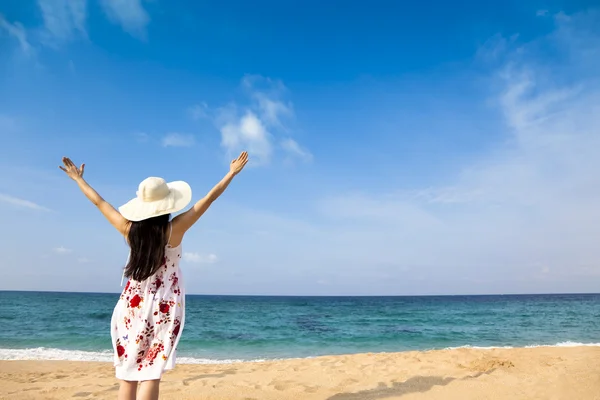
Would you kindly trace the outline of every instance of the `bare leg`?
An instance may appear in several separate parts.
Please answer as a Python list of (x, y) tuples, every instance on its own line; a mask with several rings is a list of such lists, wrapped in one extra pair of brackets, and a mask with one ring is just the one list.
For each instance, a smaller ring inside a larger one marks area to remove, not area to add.
[(138, 396), (139, 400), (159, 400), (159, 391), (160, 379), (155, 380), (143, 381), (140, 384), (140, 388)]
[(129, 381), (121, 380), (121, 382), (118, 394), (118, 400), (136, 400), (136, 393), (138, 382), (136, 381)]

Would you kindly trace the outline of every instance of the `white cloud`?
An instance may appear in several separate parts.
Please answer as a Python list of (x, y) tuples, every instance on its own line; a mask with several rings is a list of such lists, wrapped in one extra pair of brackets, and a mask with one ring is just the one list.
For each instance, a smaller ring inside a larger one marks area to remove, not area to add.
[(141, 38), (145, 38), (146, 34), (146, 28), (150, 21), (149, 15), (143, 6), (141, 0), (101, 0), (101, 3), (109, 19), (121, 26), (123, 30), (136, 37)]
[(281, 143), (281, 145), (286, 152), (293, 156), (298, 157), (303, 160), (307, 162), (312, 161), (313, 157), (311, 153), (306, 149), (302, 147), (294, 140), (290, 138), (285, 138)]
[(547, 16), (549, 13), (549, 11), (545, 9), (541, 9), (536, 12), (536, 16)]
[(285, 87), (282, 82), (250, 74), (242, 79), (242, 84), (251, 102), (245, 107), (235, 104), (231, 104), (218, 110), (215, 122), (221, 134), (221, 145), (226, 150), (228, 157), (236, 156), (242, 150), (247, 150), (254, 165), (269, 163), (274, 153), (274, 142), (281, 141), (281, 147), (290, 155), (306, 160), (313, 158), (308, 150), (302, 147), (295, 141), (289, 137), (289, 129), (285, 123), (285, 119), (292, 119), (294, 115), (292, 103), (286, 103), (281, 99), (286, 91)]
[(15, 38), (19, 42), (20, 46), (24, 53), (29, 54), (32, 48), (27, 38), (27, 34), (25, 28), (18, 22), (11, 23), (6, 20), (4, 16), (0, 13), (0, 29), (4, 29), (9, 35)]
[(281, 121), (281, 117), (289, 117), (293, 116), (293, 112), (291, 105), (287, 105), (280, 101), (274, 100), (264, 93), (256, 92), (258, 93), (253, 93), (253, 95), (258, 104), (258, 108), (260, 111), (262, 117), (268, 124), (282, 129), (284, 126)]
[(252, 157), (255, 157), (258, 164), (268, 162), (271, 156), (272, 148), (270, 135), (263, 123), (253, 112), (249, 111), (240, 118), (227, 123), (220, 128), (222, 140), (221, 143), (228, 151), (229, 157), (242, 149), (246, 149)]
[(77, 259), (78, 262), (83, 264), (91, 262), (91, 260), (85, 257), (81, 257)]
[(203, 255), (198, 253), (190, 252), (184, 252), (183, 255), (183, 259), (186, 261), (194, 263), (208, 264), (212, 264), (217, 262), (218, 261), (218, 257), (214, 254)]
[(165, 147), (190, 147), (195, 144), (195, 140), (193, 135), (189, 134), (169, 133), (162, 140), (162, 145)]
[(43, 211), (50, 211), (49, 209), (31, 201), (22, 199), (12, 196), (0, 193), (0, 201), (14, 206), (36, 210)]
[(54, 247), (53, 251), (54, 253), (62, 255), (72, 253), (72, 250), (64, 247), (62, 246), (59, 247), (55, 248)]
[(78, 34), (87, 37), (86, 27), (87, 9), (87, 0), (38, 0), (38, 4), (42, 13), (46, 34), (45, 40), (46, 44), (55, 45), (72, 39)]

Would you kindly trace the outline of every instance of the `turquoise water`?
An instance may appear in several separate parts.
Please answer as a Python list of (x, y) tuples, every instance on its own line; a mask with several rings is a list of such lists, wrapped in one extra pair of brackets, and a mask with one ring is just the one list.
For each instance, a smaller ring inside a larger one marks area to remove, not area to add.
[[(227, 360), (246, 360), (288, 358), (366, 352), (390, 352), (468, 346), (481, 347), (592, 344), (600, 344), (600, 294), (579, 295), (452, 296), (428, 297), (290, 297), (186, 296), (186, 323), (177, 354), (190, 362), (215, 362)], [(110, 360), (110, 317), (119, 294), (24, 292), (0, 292), (0, 359), (24, 359), (28, 358)]]

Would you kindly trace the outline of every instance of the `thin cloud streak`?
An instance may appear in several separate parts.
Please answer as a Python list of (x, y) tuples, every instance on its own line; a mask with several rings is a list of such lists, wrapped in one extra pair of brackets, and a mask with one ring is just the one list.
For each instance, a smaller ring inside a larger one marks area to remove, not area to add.
[(183, 259), (188, 262), (202, 264), (212, 264), (218, 262), (218, 257), (214, 254), (203, 255), (203, 254), (192, 252), (183, 252)]
[(53, 251), (54, 252), (57, 254), (62, 255), (69, 254), (73, 252), (73, 250), (66, 248), (63, 246), (59, 246), (61, 247), (54, 248)]
[(40, 211), (52, 211), (45, 207), (31, 201), (19, 198), (9, 195), (0, 193), (0, 202), (1, 202), (22, 208), (25, 208)]
[(174, 133), (170, 133), (165, 136), (162, 140), (162, 147), (190, 147), (195, 144), (195, 140), (193, 135), (187, 134)]
[(0, 13), (0, 30), (5, 30), (9, 35), (13, 37), (18, 41), (20, 46), (22, 50), (25, 54), (30, 54), (32, 50), (32, 47), (27, 38), (27, 33), (25, 29), (21, 23), (17, 22), (12, 23), (8, 22), (4, 16)]

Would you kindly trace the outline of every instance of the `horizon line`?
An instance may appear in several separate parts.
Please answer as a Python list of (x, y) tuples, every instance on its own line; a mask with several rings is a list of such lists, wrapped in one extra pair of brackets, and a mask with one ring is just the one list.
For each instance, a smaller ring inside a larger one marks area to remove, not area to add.
[[(311, 298), (334, 297), (475, 297), (498, 296), (540, 296), (563, 295), (600, 295), (600, 292), (575, 292), (521, 293), (515, 292), (513, 293), (492, 293), (470, 294), (400, 294), (386, 295), (382, 294), (364, 295), (342, 294), (338, 295), (332, 294), (312, 295), (292, 294), (206, 294), (186, 293), (186, 296), (213, 297), (277, 297), (286, 298), (294, 297)], [(110, 294), (118, 295), (122, 292), (102, 292), (80, 291), (45, 290), (10, 290), (0, 289), (0, 292), (27, 293), (45, 293), (68, 294)]]

